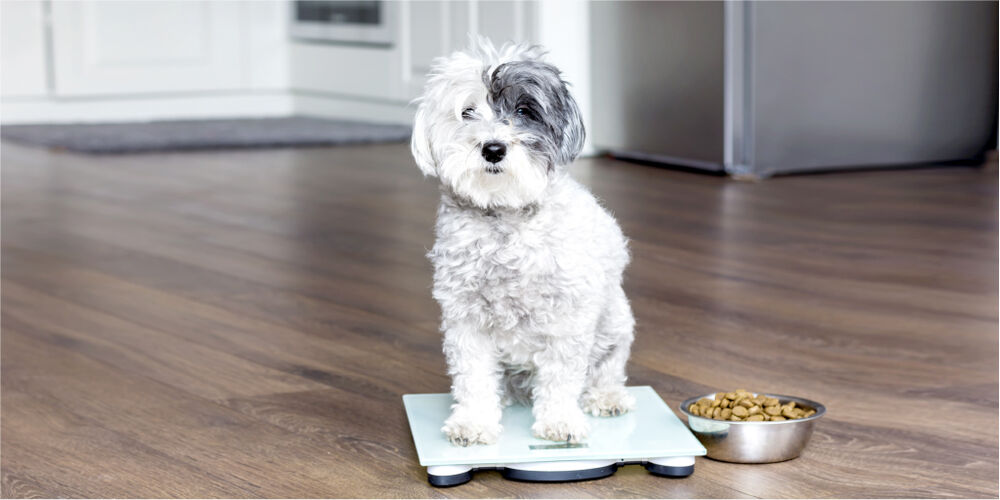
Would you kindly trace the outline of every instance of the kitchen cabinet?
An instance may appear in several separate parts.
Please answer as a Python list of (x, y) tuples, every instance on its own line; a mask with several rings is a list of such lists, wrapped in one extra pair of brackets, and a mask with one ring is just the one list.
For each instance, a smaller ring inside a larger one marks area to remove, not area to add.
[(44, 5), (40, 0), (18, 2), (0, 1), (0, 62), (2, 66), (0, 73), (0, 90), (3, 96), (29, 97), (44, 96), (48, 92), (47, 83), (44, 19)]
[(55, 95), (63, 96), (233, 90), (242, 86), (240, 25), (232, 20), (239, 19), (241, 5), (234, 2), (117, 1), (86, 0), (74, 2), (51, 2), (54, 82)]

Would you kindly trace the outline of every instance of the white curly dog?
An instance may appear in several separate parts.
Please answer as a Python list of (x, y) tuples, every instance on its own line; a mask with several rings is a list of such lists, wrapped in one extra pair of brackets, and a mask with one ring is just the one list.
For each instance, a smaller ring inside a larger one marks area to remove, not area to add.
[(557, 68), (543, 61), (540, 48), (507, 44), (498, 50), (486, 39), (477, 39), (470, 49), (435, 61), (417, 111), (411, 147), (414, 158), (424, 174), (441, 178), (441, 197), (436, 226), (436, 243), (428, 255), (435, 268), (433, 295), (441, 306), (444, 346), (455, 404), (442, 430), (454, 445), (493, 444), (501, 433), (502, 407), (513, 402), (531, 403), (534, 419), (532, 430), (537, 437), (557, 441), (579, 442), (589, 434), (585, 412), (598, 416), (616, 416), (633, 409), (636, 400), (625, 390), (627, 360), (633, 339), (634, 316), (622, 288), (622, 273), (629, 260), (626, 240), (616, 222), (589, 191), (569, 177), (564, 166), (574, 160), (583, 146), (585, 131), (578, 108)]

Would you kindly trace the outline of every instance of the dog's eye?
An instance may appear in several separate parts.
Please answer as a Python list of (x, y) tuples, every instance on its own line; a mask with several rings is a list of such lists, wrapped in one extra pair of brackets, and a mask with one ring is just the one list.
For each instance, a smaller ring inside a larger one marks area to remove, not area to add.
[(516, 115), (530, 119), (534, 119), (534, 115), (531, 109), (525, 106), (519, 106), (515, 111)]
[(472, 107), (470, 107), (463, 110), (462, 115), (461, 115), (463, 119), (468, 120), (473, 119), (474, 117), (475, 109)]

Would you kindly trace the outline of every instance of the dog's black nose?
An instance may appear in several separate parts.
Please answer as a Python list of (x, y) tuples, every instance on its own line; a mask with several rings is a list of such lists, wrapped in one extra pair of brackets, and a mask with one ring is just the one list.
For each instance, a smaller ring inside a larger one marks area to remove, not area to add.
[(489, 162), (494, 164), (500, 162), (504, 157), (506, 153), (506, 147), (503, 143), (497, 142), (488, 142), (482, 146), (482, 156)]

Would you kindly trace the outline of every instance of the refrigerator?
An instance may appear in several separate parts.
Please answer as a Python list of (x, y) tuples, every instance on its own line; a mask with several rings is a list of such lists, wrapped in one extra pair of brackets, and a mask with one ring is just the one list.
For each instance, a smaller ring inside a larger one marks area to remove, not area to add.
[(880, 2), (592, 2), (591, 7), (592, 142), (597, 149), (622, 157), (755, 178), (787, 173), (896, 166), (975, 159), (995, 146), (997, 136), (998, 2)]

